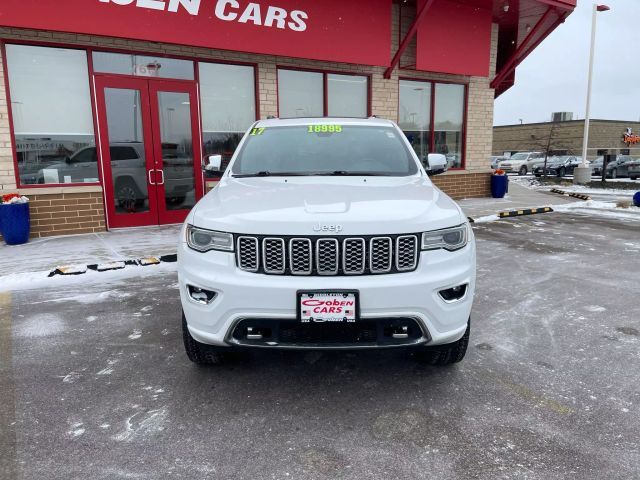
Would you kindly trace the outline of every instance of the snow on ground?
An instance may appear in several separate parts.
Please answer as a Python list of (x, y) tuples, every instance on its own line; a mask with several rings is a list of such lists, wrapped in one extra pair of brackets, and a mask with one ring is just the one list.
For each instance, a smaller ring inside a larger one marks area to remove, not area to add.
[[(577, 185), (544, 184), (539, 180), (530, 176), (510, 176), (509, 180), (527, 188), (543, 191), (549, 191), (555, 188), (568, 192), (592, 195), (600, 195), (622, 197), (632, 197), (635, 192), (640, 190), (640, 182), (637, 182), (638, 186), (637, 190), (633, 189), (607, 188), (596, 188), (591, 186)], [(622, 181), (629, 182), (629, 179), (619, 179)], [(611, 178), (608, 182), (612, 182)]]
[[(616, 203), (594, 200), (590, 200), (560, 205), (553, 206), (554, 212), (567, 213), (575, 213), (602, 216), (624, 220), (631, 220), (640, 221), (640, 207), (634, 207), (622, 208), (616, 207)], [(507, 220), (508, 218), (502, 219), (496, 215), (481, 216), (483, 217), (474, 218), (474, 223), (483, 223), (501, 220)]]
[(50, 270), (43, 271), (14, 273), (0, 276), (0, 292), (7, 291), (27, 290), (44, 288), (67, 287), (77, 287), (80, 291), (84, 285), (103, 283), (105, 290), (100, 294), (95, 294), (86, 298), (74, 297), (76, 301), (80, 298), (83, 303), (97, 303), (110, 298), (107, 287), (111, 284), (119, 284), (133, 280), (151, 276), (173, 274), (177, 268), (177, 263), (160, 263), (160, 264), (143, 267), (137, 266), (128, 266), (124, 269), (100, 272), (90, 270), (80, 275), (59, 275), (48, 277)]

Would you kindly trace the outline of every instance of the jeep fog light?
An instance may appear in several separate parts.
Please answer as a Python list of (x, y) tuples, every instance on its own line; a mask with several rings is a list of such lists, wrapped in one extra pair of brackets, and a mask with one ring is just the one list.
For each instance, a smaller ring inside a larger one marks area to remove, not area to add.
[(204, 289), (190, 285), (187, 285), (187, 288), (190, 298), (196, 302), (204, 305), (208, 305), (214, 300), (218, 293)]
[(467, 284), (463, 284), (450, 288), (439, 291), (439, 294), (445, 302), (449, 303), (460, 300), (465, 296), (467, 289)]

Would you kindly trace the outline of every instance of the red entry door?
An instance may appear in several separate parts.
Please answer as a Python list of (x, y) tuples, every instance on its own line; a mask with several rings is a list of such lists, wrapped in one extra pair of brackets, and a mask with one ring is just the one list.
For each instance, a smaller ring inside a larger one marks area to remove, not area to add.
[(195, 83), (102, 76), (96, 76), (96, 91), (102, 163), (108, 226), (112, 228), (177, 223), (184, 221), (189, 211), (203, 194), (203, 183), (200, 169), (201, 149), (199, 138), (199, 126), (196, 104), (197, 100)]

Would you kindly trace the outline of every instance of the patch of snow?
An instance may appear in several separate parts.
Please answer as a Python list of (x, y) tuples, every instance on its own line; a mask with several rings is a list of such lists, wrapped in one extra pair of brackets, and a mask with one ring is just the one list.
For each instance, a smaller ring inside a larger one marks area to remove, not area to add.
[(113, 372), (113, 368), (107, 367), (97, 372), (97, 375), (102, 375), (100, 376), (107, 375), (111, 375)]
[(82, 374), (75, 372), (71, 372), (63, 377), (62, 378), (62, 382), (67, 383), (73, 383), (82, 376), (80, 375)]
[(590, 305), (583, 308), (586, 308), (584, 309), (590, 312), (602, 312), (606, 311), (606, 308), (598, 305)]
[(26, 320), (17, 324), (16, 335), (23, 338), (34, 338), (45, 337), (61, 333), (64, 329), (64, 324), (62, 320), (58, 315), (52, 314), (40, 314), (30, 317)]
[(474, 218), (474, 222), (472, 223), (481, 223), (492, 222), (500, 219), (499, 215), (494, 214), (493, 215), (489, 215), (480, 217), (478, 218)]
[(131, 340), (134, 340), (139, 339), (142, 335), (142, 331), (138, 329), (135, 329), (132, 334), (127, 337)]
[(170, 273), (177, 271), (177, 263), (163, 263), (143, 268), (139, 267), (133, 267), (105, 272), (88, 271), (81, 275), (76, 275), (48, 277), (50, 270), (8, 274), (0, 276), (0, 291), (12, 291), (64, 287), (77, 287), (81, 288), (89, 284), (102, 284), (123, 283), (132, 278), (142, 278)]
[(83, 423), (79, 422), (78, 423), (74, 423), (71, 425), (71, 429), (67, 432), (70, 436), (75, 437), (81, 436), (81, 435), (85, 433), (85, 428), (83, 428)]
[(136, 412), (125, 420), (124, 430), (112, 437), (116, 441), (128, 442), (137, 437), (146, 437), (158, 433), (164, 429), (164, 424), (168, 416), (167, 408), (161, 408), (144, 412)]

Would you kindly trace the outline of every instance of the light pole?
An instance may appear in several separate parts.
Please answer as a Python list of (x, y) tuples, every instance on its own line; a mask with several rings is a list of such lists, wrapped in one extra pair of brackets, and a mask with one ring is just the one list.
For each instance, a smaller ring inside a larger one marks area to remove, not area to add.
[(586, 184), (590, 182), (591, 178), (591, 169), (587, 163), (587, 155), (590, 115), (590, 105), (592, 85), (592, 81), (594, 57), (594, 50), (596, 35), (596, 23), (597, 13), (610, 10), (609, 6), (602, 4), (593, 4), (591, 38), (588, 75), (585, 118), (583, 142), (582, 155), (582, 163), (574, 171), (574, 184)]

